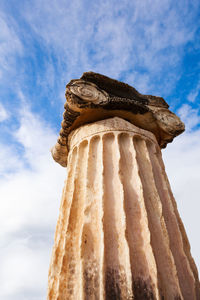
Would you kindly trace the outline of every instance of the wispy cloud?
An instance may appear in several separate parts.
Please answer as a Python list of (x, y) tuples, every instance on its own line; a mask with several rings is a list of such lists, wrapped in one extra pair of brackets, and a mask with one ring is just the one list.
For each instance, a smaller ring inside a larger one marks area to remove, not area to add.
[(0, 34), (0, 78), (2, 78), (4, 72), (7, 71), (14, 71), (16, 66), (16, 61), (17, 55), (21, 55), (23, 52), (23, 46), (20, 40), (18, 35), (16, 33), (14, 25), (15, 23), (12, 17), (1, 13), (0, 16), (0, 29), (1, 27)]
[(200, 113), (199, 109), (195, 109), (191, 107), (191, 106), (187, 104), (183, 104), (179, 110), (178, 111), (179, 114), (181, 118), (185, 124), (188, 132), (195, 128), (198, 125), (200, 125)]
[(189, 101), (194, 103), (197, 99), (197, 98), (200, 93), (200, 79), (197, 83), (197, 84), (193, 90), (191, 90), (187, 97), (187, 98)]
[[(165, 86), (165, 82), (170, 77), (169, 70), (175, 72), (180, 66), (181, 60), (184, 53), (182, 47), (194, 38), (198, 25), (194, 26), (193, 20), (196, 13), (195, 9), (198, 5), (197, 0), (190, 4), (186, 1), (181, 5), (170, 1), (154, 2), (153, 6), (151, 1), (137, 1), (131, 2), (123, 1), (117, 5), (113, 5), (113, 1), (106, 1), (106, 3), (96, 1), (91, 3), (86, 9), (86, 4), (81, 1), (74, 1), (73, 4), (62, 1), (58, 3), (54, 2), (50, 7), (46, 2), (35, 1), (30, 5), (26, 5), (25, 16), (27, 21), (33, 29), (36, 35), (42, 38), (43, 43), (47, 46), (49, 52), (56, 55), (58, 62), (58, 68), (62, 68), (62, 72), (64, 80), (79, 76), (83, 71), (91, 69), (114, 77), (125, 79), (129, 81), (134, 73), (136, 79), (135, 86), (139, 85), (138, 72), (146, 73), (147, 81), (143, 92), (150, 91), (154, 82), (162, 76), (162, 90)], [(32, 13), (33, 8), (35, 13)]]
[(9, 118), (9, 114), (3, 105), (0, 103), (0, 122), (2, 122), (8, 119)]

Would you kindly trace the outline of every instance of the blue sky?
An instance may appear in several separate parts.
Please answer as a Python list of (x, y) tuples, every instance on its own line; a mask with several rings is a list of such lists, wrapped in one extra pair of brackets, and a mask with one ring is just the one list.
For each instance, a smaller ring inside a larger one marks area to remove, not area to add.
[(171, 110), (178, 114), (186, 125), (186, 132), (176, 139), (163, 153), (167, 171), (177, 203), (191, 243), (193, 255), (199, 268), (200, 241), (198, 240), (200, 224), (199, 214), (200, 174), (200, 100), (200, 4), (198, 0), (188, 1), (184, 0), (176, 1), (165, 0), (159, 1), (141, 0), (75, 1), (61, 0), (57, 1), (37, 0), (32, 1), (0, 0), (0, 7), (0, 177), (0, 189), (1, 209), (0, 213), (1, 231), (1, 241), (0, 298), (6, 300), (28, 299), (33, 300), (45, 299), (48, 268), (63, 184), (66, 176), (66, 170), (58, 165), (52, 160), (49, 149), (54, 145), (59, 131), (63, 110), (65, 86), (70, 79), (79, 78), (84, 71), (92, 70), (126, 82), (132, 85), (142, 93), (160, 95), (169, 103)]

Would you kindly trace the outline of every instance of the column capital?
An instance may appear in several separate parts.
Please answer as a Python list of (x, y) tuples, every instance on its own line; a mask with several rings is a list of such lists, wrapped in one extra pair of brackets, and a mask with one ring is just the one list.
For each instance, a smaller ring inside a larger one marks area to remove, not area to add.
[(162, 97), (141, 94), (134, 88), (122, 82), (118, 81), (97, 73), (89, 72), (84, 73), (80, 79), (71, 80), (66, 87), (66, 97), (65, 110), (63, 114), (62, 128), (60, 131), (59, 137), (56, 144), (52, 150), (52, 155), (55, 160), (63, 166), (67, 166), (68, 144), (68, 139), (70, 132), (86, 124), (114, 117), (122, 118), (128, 121), (132, 124), (153, 134), (157, 140), (160, 148), (165, 148), (169, 142), (172, 142), (175, 137), (184, 131), (184, 125), (178, 117), (169, 110), (169, 106)]

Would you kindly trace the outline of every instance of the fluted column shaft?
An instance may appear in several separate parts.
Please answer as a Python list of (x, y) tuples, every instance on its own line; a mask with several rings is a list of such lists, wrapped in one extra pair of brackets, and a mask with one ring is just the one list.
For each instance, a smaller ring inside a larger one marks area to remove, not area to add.
[(190, 247), (180, 218), (177, 209), (164, 168), (160, 149), (153, 134), (139, 128), (120, 118), (112, 118), (84, 126), (72, 132), (69, 139), (68, 173), (66, 183), (64, 187), (59, 219), (57, 225), (53, 253), (49, 273), (48, 299), (52, 300), (79, 299), (162, 299), (166, 300), (179, 299), (200, 299), (197, 270), (190, 253)]

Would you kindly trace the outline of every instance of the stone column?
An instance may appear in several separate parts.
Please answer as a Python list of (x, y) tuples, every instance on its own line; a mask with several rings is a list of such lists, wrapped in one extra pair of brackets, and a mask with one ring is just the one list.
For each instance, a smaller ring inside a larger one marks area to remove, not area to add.
[(56, 237), (49, 275), (49, 299), (141, 299), (198, 299), (196, 289), (198, 282), (196, 269), (190, 254), (189, 246), (170, 188), (163, 165), (160, 148), (153, 134), (139, 128), (120, 118), (112, 118), (84, 126), (71, 133), (69, 142), (70, 148), (68, 159), (68, 175), (64, 191), (56, 233)]
[[(114, 117), (78, 127), (67, 136), (68, 152), (61, 143), (56, 145), (56, 151), (52, 154), (64, 164), (68, 156), (67, 179), (65, 184), (55, 236), (55, 240), (49, 273), (48, 294), (48, 300), (79, 300), (150, 299), (171, 300), (175, 299), (194, 300), (200, 299), (200, 290), (197, 270), (190, 253), (190, 248), (165, 171), (159, 144), (155, 134), (139, 127), (119, 117)], [(66, 138), (61, 133), (60, 140)]]

